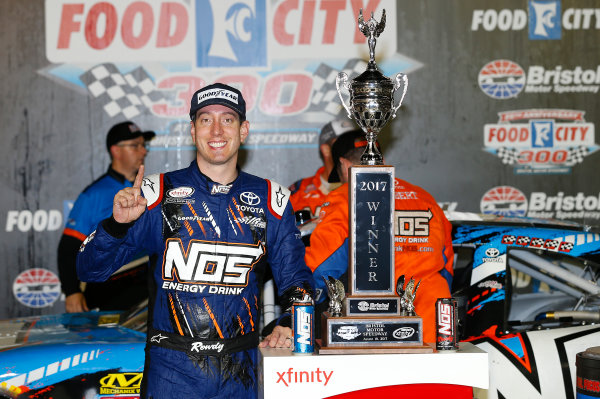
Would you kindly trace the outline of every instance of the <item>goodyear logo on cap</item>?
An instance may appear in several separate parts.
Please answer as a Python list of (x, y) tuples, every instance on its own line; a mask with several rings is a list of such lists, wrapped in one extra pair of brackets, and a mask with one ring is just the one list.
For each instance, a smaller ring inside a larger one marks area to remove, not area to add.
[(238, 95), (234, 92), (228, 90), (222, 89), (213, 89), (200, 93), (198, 93), (197, 98), (197, 103), (199, 104), (205, 101), (212, 99), (224, 99), (228, 101), (235, 102), (233, 103), (238, 104)]

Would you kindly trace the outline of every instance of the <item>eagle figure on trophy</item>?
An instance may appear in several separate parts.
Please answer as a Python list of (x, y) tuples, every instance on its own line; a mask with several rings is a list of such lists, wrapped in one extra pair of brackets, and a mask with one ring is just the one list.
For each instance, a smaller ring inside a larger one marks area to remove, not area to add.
[(342, 282), (330, 276), (328, 278), (322, 277), (328, 289), (329, 302), (329, 306), (328, 311), (332, 317), (338, 317), (342, 316), (342, 302), (345, 297), (345, 290)]
[(416, 295), (417, 290), (419, 287), (421, 281), (415, 284), (415, 280), (411, 277), (405, 288), (404, 284), (405, 280), (405, 276), (401, 275), (397, 281), (396, 291), (400, 298), (401, 313), (405, 316), (416, 316), (414, 302)]

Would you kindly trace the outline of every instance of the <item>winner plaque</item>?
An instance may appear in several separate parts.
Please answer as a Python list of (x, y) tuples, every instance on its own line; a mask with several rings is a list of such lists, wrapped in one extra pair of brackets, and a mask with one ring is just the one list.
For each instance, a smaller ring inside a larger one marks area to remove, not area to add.
[(337, 91), (349, 118), (355, 120), (365, 133), (367, 146), (361, 158), (361, 164), (350, 167), (349, 180), (349, 240), (348, 293), (343, 300), (341, 316), (330, 311), (338, 308), (336, 304), (330, 302), (330, 310), (322, 315), (322, 338), (319, 353), (374, 353), (433, 352), (432, 346), (423, 343), (423, 320), (413, 312), (407, 311), (407, 307), (414, 307), (404, 285), (404, 276), (395, 282), (394, 249), (394, 166), (383, 165), (383, 157), (376, 145), (377, 136), (390, 119), (394, 118), (406, 95), (408, 80), (406, 74), (398, 73), (393, 81), (380, 72), (375, 61), (376, 40), (385, 28), (385, 9), (379, 22), (373, 16), (365, 22), (361, 9), (358, 18), (358, 29), (367, 37), (370, 59), (364, 72), (350, 81), (346, 73), (339, 73), (336, 80)]

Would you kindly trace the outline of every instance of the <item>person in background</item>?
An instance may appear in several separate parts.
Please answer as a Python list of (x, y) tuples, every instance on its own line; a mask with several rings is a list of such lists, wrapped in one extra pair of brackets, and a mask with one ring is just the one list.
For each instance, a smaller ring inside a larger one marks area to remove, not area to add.
[[(453, 273), (453, 251), (451, 239), (451, 225), (432, 196), (423, 189), (400, 179), (395, 178), (395, 212), (412, 213), (419, 216), (425, 213), (432, 216), (420, 221), (419, 240), (410, 240), (415, 232), (399, 228), (395, 233), (395, 281), (404, 274), (407, 282), (411, 277), (421, 282), (416, 295), (415, 306), (416, 313), (423, 319), (424, 342), (435, 342), (435, 303), (437, 298), (450, 297), (450, 290)], [(348, 183), (350, 166), (358, 164), (367, 144), (363, 131), (355, 130), (343, 134), (337, 139), (332, 148), (332, 154), (335, 164), (329, 177), (329, 183), (341, 182), (343, 184), (327, 196), (323, 205), (315, 228), (310, 237), (310, 245), (306, 249), (305, 261), (314, 274), (317, 308), (326, 310), (326, 290), (323, 277), (331, 276), (340, 280), (347, 286), (349, 219), (349, 192)], [(315, 320), (320, 320), (320, 315), (315, 315)]]
[[(289, 199), (290, 191), (275, 182), (242, 172), (237, 165), (239, 149), (249, 135), (250, 124), (246, 119), (246, 106), (241, 91), (220, 82), (199, 89), (193, 96), (190, 104), (191, 136), (196, 146), (196, 159), (185, 169), (143, 178), (143, 165), (133, 185), (116, 193), (111, 216), (100, 223), (96, 231), (87, 240), (78, 256), (77, 269), (81, 280), (102, 281), (140, 249), (147, 251), (152, 259), (149, 271), (153, 285), (150, 295), (146, 359), (141, 397), (154, 399), (171, 398), (255, 398), (258, 394), (258, 354), (261, 281), (267, 267), (271, 269), (284, 310), (288, 311), (296, 300), (313, 298), (312, 274), (304, 262), (304, 248)], [(286, 313), (260, 346), (291, 347), (291, 315)]]
[(143, 131), (133, 122), (127, 121), (113, 125), (106, 136), (106, 148), (110, 156), (111, 163), (106, 173), (89, 185), (78, 197), (70, 213), (58, 247), (58, 267), (62, 290), (65, 295), (65, 307), (67, 312), (82, 312), (97, 308), (101, 310), (125, 310), (147, 297), (147, 273), (145, 267), (137, 267), (136, 263), (145, 263), (139, 260), (123, 268), (127, 269), (115, 274), (107, 282), (86, 284), (83, 293), (76, 271), (76, 257), (82, 243), (100, 221), (111, 215), (114, 195), (123, 187), (131, 187), (139, 168), (144, 162), (147, 152), (146, 145), (156, 134), (151, 131)]
[(335, 120), (328, 123), (322, 127), (319, 137), (319, 151), (323, 165), (316, 172), (314, 176), (304, 178), (299, 180), (292, 184), (289, 188), (292, 193), (291, 197), (291, 201), (294, 211), (309, 210), (311, 213), (310, 218), (315, 218), (318, 214), (318, 210), (328, 193), (338, 187), (341, 183), (328, 183), (328, 177), (334, 167), (334, 163), (331, 152), (331, 148), (336, 139), (345, 132), (352, 130), (356, 128), (350, 120)]

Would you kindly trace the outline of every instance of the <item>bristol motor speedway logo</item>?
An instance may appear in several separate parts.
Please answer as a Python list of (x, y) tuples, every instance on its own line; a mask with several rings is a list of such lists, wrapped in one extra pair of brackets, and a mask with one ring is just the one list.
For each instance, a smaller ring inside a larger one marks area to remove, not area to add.
[(517, 64), (508, 60), (495, 60), (485, 65), (479, 73), (478, 80), (479, 85), (483, 92), (492, 98), (501, 99), (516, 97), (522, 90), (525, 84), (525, 71)]
[(586, 122), (584, 118), (585, 112), (580, 110), (556, 109), (528, 109), (499, 112), (498, 122), (484, 125), (484, 150), (498, 156), (503, 164), (514, 166), (516, 174), (532, 174), (539, 173), (550, 174), (569, 173), (572, 167), (584, 161), (587, 156), (597, 151), (599, 147), (595, 142), (595, 124)]
[(518, 216), (524, 216), (535, 218), (570, 220), (582, 220), (595, 225), (600, 218), (600, 193), (594, 194), (588, 194), (581, 192), (571, 195), (561, 192), (550, 194), (543, 192), (531, 192), (528, 198), (520, 189), (509, 186), (498, 186), (490, 189), (482, 196), (480, 207), (482, 213), (509, 217)]
[(507, 186), (499, 186), (489, 190), (482, 196), (480, 208), (482, 213), (487, 214), (491, 214), (503, 216), (525, 216), (527, 211), (527, 199), (523, 192), (513, 187)]
[[(338, 72), (346, 72), (351, 79), (365, 70), (366, 37), (357, 29), (357, 16), (361, 7), (365, 16), (372, 14), (379, 21), (385, 8), (387, 17), (385, 32), (377, 39), (377, 53), (385, 56), (380, 68), (388, 74), (413, 71), (421, 66), (419, 62), (397, 53), (396, 2), (392, 0), (300, 1), (253, 0), (159, 0), (153, 1), (117, 0), (45, 0), (46, 57), (53, 64), (39, 72), (92, 98), (93, 105), (112, 119), (132, 119), (147, 113), (165, 120), (164, 126), (155, 128), (158, 135), (151, 143), (151, 149), (179, 149), (192, 143), (181, 143), (181, 127), (189, 129), (189, 99), (198, 88), (217, 81), (234, 86), (244, 92), (248, 117), (253, 123), (253, 133), (245, 146), (249, 148), (282, 147), (316, 147), (319, 130), (323, 123), (343, 114), (343, 108), (338, 98), (335, 81)], [(279, 120), (277, 129), (272, 128), (274, 117)]]
[(568, 67), (561, 65), (550, 67), (539, 65), (529, 65), (527, 72), (518, 64), (510, 60), (500, 59), (491, 61), (484, 65), (478, 74), (478, 82), (481, 89), (488, 96), (499, 100), (515, 98), (522, 92), (529, 93), (590, 93), (597, 94), (600, 89), (600, 65), (589, 67), (576, 66)]
[(471, 24), (471, 31), (497, 31), (506, 32), (527, 30), (529, 40), (558, 40), (562, 39), (563, 30), (574, 30), (579, 31), (596, 30), (600, 28), (600, 8), (577, 8), (573, 7), (563, 8), (561, 0), (528, 0), (526, 9), (473, 9)]
[(37, 308), (52, 306), (59, 297), (61, 293), (60, 281), (54, 272), (40, 268), (34, 268), (26, 270), (18, 275), (15, 279), (13, 285), (13, 292), (17, 300), (22, 304), (28, 307)]

